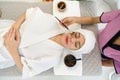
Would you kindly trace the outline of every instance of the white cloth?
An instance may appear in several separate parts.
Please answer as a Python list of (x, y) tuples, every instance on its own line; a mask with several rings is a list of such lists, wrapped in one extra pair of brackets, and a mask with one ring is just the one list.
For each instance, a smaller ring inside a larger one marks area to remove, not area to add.
[(38, 43), (28, 47), (21, 49), (21, 53), (22, 53), (24, 54), (21, 54), (25, 56), (21, 58), (22, 60), (23, 66), (24, 64), (23, 71), (23, 78), (31, 77), (42, 72), (51, 68), (57, 64), (59, 62), (62, 51), (63, 48), (61, 46), (54, 42), (50, 40), (46, 40), (41, 43)]
[(23, 78), (30, 77), (40, 73), (53, 67), (57, 63), (58, 63), (61, 52), (63, 48), (59, 45), (54, 43), (54, 42), (48, 40), (49, 38), (62, 33), (64, 32), (63, 28), (61, 27), (53, 16), (43, 13), (37, 6), (36, 8), (32, 8), (27, 10), (26, 15), (27, 15), (26, 18), (25, 22), (22, 24), (21, 29), (21, 37), (20, 52), (24, 54), (20, 54), (24, 56), (26, 56), (21, 58), (22, 60), (23, 66), (24, 64), (23, 71)]
[(117, 8), (120, 9), (120, 0), (114, 0), (117, 4)]
[[(21, 61), (23, 64), (23, 73), (22, 71), (23, 78), (26, 78), (31, 77), (40, 73), (51, 68), (57, 64), (61, 55), (61, 50), (62, 52), (63, 47), (62, 47), (56, 43), (48, 39), (51, 37), (55, 36), (64, 32), (64, 29), (61, 27), (53, 16), (44, 13), (37, 7), (35, 8), (31, 8), (26, 11), (26, 17), (25, 21), (21, 26), (20, 33), (21, 31), (21, 41), (19, 49), (20, 54), (22, 57), (21, 56)], [(1, 33), (1, 39), (0, 43), (3, 45), (0, 47), (4, 47), (3, 42), (3, 35), (7, 30), (8, 32), (9, 27), (14, 23), (12, 22), (11, 24), (7, 25), (6, 29), (2, 31), (0, 31)], [(7, 57), (10, 57), (10, 60), (13, 61), (11, 55), (10, 56), (9, 52), (6, 52)], [(5, 60), (7, 59), (2, 56), (0, 52), (0, 56)], [(7, 24), (7, 21), (4, 25), (1, 21), (1, 24), (3, 24), (3, 26)], [(11, 66), (14, 64), (9, 64), (11, 65), (5, 66), (7, 67)], [(2, 68), (3, 67), (5, 67), (3, 64)], [(7, 51), (6, 49), (3, 50)]]
[(60, 34), (64, 32), (63, 27), (60, 26), (57, 21), (54, 17), (48, 14), (43, 13), (37, 6), (36, 8), (32, 8), (27, 10), (26, 15), (27, 15), (26, 18), (25, 22), (21, 25), (21, 34), (22, 32), (21, 37), (21, 41), (20, 48), (22, 47), (26, 47), (33, 44), (47, 39), (56, 35)]

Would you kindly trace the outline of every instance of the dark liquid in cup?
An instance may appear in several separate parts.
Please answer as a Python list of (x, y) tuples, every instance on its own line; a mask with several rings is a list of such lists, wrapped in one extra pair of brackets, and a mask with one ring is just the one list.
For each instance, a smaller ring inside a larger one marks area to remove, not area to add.
[(61, 9), (65, 9), (66, 8), (66, 4), (63, 2), (59, 2), (58, 4), (58, 8)]
[(65, 65), (69, 67), (71, 67), (75, 66), (76, 62), (76, 60), (75, 56), (74, 56), (70, 54), (70, 55), (65, 56), (64, 61)]

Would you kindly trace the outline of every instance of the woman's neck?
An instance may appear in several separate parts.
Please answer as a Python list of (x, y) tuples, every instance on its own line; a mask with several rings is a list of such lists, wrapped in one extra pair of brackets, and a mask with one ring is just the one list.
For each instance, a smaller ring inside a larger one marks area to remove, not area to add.
[(51, 40), (61, 45), (62, 45), (61, 40), (61, 38), (62, 34), (58, 35), (57, 35), (49, 39)]
[(113, 44), (120, 45), (120, 35), (113, 43)]

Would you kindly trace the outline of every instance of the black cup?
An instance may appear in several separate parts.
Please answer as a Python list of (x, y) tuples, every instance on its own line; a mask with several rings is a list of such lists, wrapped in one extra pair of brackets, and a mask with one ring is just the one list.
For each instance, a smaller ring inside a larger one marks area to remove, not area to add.
[(59, 1), (57, 5), (58, 11), (63, 12), (66, 8), (66, 3), (62, 1), (60, 1), (60, 3)]
[(66, 55), (64, 59), (64, 62), (66, 66), (71, 67), (75, 66), (76, 62), (77, 62), (75, 56), (74, 56), (71, 54), (67, 55)]

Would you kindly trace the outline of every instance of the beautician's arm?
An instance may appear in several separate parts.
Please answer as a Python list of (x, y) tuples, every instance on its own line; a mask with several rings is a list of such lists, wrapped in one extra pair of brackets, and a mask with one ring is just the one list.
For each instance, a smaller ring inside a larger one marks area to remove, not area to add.
[(84, 16), (82, 17), (67, 17), (61, 20), (61, 22), (65, 24), (67, 26), (74, 23), (85, 24), (93, 24), (100, 23), (100, 17), (92, 17), (88, 16)]
[[(23, 65), (21, 62), (21, 59), (19, 55), (18, 49), (20, 41), (20, 34), (16, 29), (12, 28), (5, 34), (4, 38), (5, 40), (4, 39), (4, 44), (7, 49), (10, 53), (13, 59), (16, 64), (16, 66), (20, 69), (18, 70), (22, 71)], [(17, 33), (18, 36), (16, 36)]]

